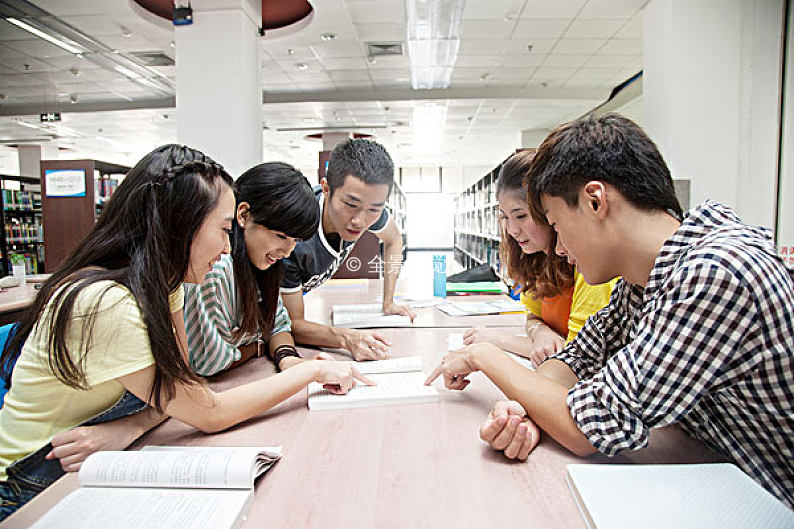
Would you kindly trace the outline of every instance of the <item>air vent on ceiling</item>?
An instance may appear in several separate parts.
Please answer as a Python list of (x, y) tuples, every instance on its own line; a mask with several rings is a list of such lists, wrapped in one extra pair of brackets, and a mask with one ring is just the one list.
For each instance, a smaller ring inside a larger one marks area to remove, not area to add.
[(402, 42), (367, 42), (368, 56), (373, 57), (391, 55), (403, 55)]
[(147, 66), (172, 66), (176, 63), (170, 57), (159, 51), (153, 51), (149, 52), (130, 52), (132, 54)]

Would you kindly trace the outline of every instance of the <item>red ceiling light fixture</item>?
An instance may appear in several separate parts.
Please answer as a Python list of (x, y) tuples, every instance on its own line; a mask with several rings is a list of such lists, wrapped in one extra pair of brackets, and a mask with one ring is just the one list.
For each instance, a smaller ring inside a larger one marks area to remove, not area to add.
[[(261, 28), (263, 32), (284, 28), (305, 19), (313, 13), (313, 8), (308, 0), (262, 0), (262, 21)], [(174, 0), (133, 0), (142, 8), (166, 20), (172, 21), (174, 6)]]

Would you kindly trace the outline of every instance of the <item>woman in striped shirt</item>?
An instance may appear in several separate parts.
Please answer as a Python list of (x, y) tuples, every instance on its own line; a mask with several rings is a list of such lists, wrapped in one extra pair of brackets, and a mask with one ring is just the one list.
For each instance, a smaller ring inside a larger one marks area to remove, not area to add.
[(222, 256), (201, 284), (186, 285), (184, 317), (188, 341), (189, 363), (198, 374), (209, 376), (238, 365), (255, 356), (268, 355), (280, 371), (302, 362), (294, 346), (288, 313), (282, 303), (279, 292), (282, 270), (281, 259), (289, 256), (298, 241), (312, 237), (317, 229), (320, 211), (309, 182), (299, 171), (284, 163), (264, 163), (249, 169), (234, 184), (237, 207), (231, 235), (231, 254)]

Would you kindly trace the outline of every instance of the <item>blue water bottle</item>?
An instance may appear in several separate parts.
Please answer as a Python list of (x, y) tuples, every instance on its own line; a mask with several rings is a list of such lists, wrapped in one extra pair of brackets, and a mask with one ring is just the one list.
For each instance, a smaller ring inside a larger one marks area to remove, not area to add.
[(433, 295), (436, 297), (446, 297), (446, 260), (444, 255), (433, 255), (433, 268), (434, 272), (433, 279)]

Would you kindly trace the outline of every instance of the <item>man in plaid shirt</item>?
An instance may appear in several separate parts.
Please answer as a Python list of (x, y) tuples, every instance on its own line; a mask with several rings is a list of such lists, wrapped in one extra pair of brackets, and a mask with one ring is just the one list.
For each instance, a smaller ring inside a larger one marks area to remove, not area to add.
[(596, 118), (591, 116), (560, 126), (543, 141), (527, 177), (532, 214), (540, 221), (547, 220), (559, 234), (557, 252), (567, 257), (592, 285), (621, 276), (608, 306), (590, 318), (573, 342), (534, 371), (520, 371), (495, 345), (479, 344), (448, 354), (430, 378), (443, 374), (448, 388), (464, 389), (468, 372), (483, 371), (513, 402), (499, 402), (481, 427), (481, 437), (511, 458), (525, 459), (539, 439), (537, 425), (576, 454), (585, 455), (598, 451), (611, 456), (624, 449), (636, 450), (647, 445), (651, 428), (677, 423), (691, 435), (729, 459), (789, 506), (794, 508), (794, 271), (780, 259), (768, 229), (746, 226), (728, 207), (708, 201), (682, 216), (668, 168), (652, 141), (632, 121), (614, 114)]

